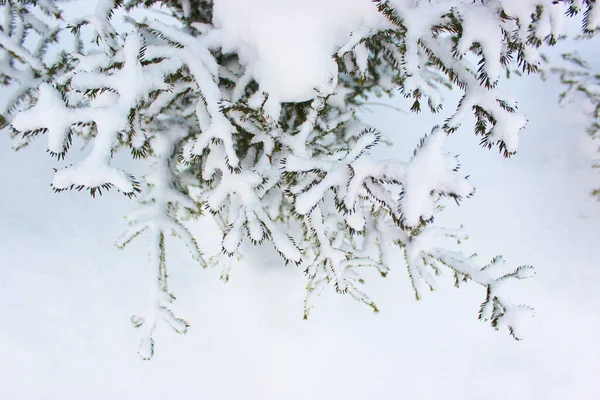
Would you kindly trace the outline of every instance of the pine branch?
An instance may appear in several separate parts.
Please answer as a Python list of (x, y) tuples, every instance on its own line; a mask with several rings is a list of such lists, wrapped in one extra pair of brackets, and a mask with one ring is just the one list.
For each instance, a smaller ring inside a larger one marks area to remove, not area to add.
[[(123, 246), (140, 236), (149, 236), (149, 298), (146, 307), (132, 319), (143, 332), (140, 353), (146, 359), (154, 353), (153, 333), (161, 321), (183, 334), (189, 325), (170, 311), (174, 300), (167, 287), (167, 235), (174, 234), (187, 245), (194, 259), (206, 265), (197, 243), (203, 238), (186, 228), (186, 220), (198, 217), (205, 208), (223, 231), (221, 253), (210, 260), (222, 267), (222, 280), (227, 281), (234, 259), (243, 257), (242, 242), (247, 239), (253, 244), (270, 241), (285, 263), (297, 264), (307, 272), (304, 318), (310, 314), (320, 293), (330, 286), (379, 311), (363, 289), (360, 268), (374, 268), (383, 276), (400, 264), (392, 255), (393, 246), (403, 246), (409, 275), (417, 298), (436, 286), (436, 275), (449, 268), (457, 285), (470, 279), (487, 289), (479, 316), (497, 329), (504, 325), (515, 338), (520, 338), (518, 318), (528, 308), (512, 304), (499, 290), (503, 282), (526, 277), (529, 266), (501, 275), (499, 258), (484, 268), (459, 251), (441, 247), (444, 238), (462, 239), (461, 234), (436, 226), (433, 219), (449, 199), (457, 203), (473, 194), (475, 189), (461, 172), (458, 159), (444, 151), (445, 140), (473, 112), (476, 131), (485, 147), (497, 146), (506, 157), (517, 152), (518, 135), (528, 120), (517, 111), (517, 101), (500, 89), (503, 79), (516, 69), (531, 73), (540, 72), (542, 46), (553, 45), (562, 37), (561, 19), (564, 12), (582, 17), (583, 32), (592, 32), (600, 21), (600, 7), (592, 0), (538, 1), (389, 1), (365, 2), (372, 12), (358, 25), (327, 38), (327, 32), (266, 38), (255, 27), (268, 28), (269, 13), (255, 15), (249, 31), (269, 43), (254, 43), (257, 39), (229, 19), (222, 5), (208, 0), (99, 0), (90, 14), (63, 24), (60, 1), (7, 1), (0, 2), (0, 84), (12, 86), (7, 108), (0, 113), (0, 127), (10, 126), (17, 148), (42, 135), (48, 139), (48, 152), (60, 161), (71, 157), (74, 138), (92, 146), (81, 162), (56, 171), (52, 184), (56, 191), (86, 189), (94, 196), (114, 187), (130, 197), (148, 188), (118, 245)], [(445, 124), (424, 137), (409, 160), (379, 160), (371, 155), (373, 148), (385, 140), (379, 132), (361, 122), (358, 112), (374, 104), (372, 97), (400, 93), (411, 100), (410, 112), (444, 113), (443, 89), (457, 89), (464, 94), (456, 110), (449, 110)], [(598, 79), (578, 56), (568, 59), (579, 68), (559, 71), (566, 88), (564, 99), (582, 93), (594, 106), (591, 134), (599, 132)], [(113, 154), (124, 148), (136, 159), (154, 160), (154, 170), (141, 181), (113, 165)], [(118, 9), (133, 32), (123, 36), (114, 20)], [(94, 43), (83, 45), (81, 29), (93, 29)], [(73, 52), (58, 40), (70, 33), (74, 42)], [(138, 8), (151, 18), (136, 17)], [(340, 21), (328, 21), (336, 30)]]

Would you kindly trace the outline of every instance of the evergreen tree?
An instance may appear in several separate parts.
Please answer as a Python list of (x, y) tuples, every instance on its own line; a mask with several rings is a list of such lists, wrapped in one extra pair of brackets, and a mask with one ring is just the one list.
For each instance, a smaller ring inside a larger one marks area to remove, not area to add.
[[(134, 325), (144, 331), (139, 354), (148, 359), (154, 353), (153, 331), (161, 320), (178, 332), (186, 332), (188, 324), (169, 309), (175, 297), (168, 291), (165, 258), (169, 233), (176, 233), (202, 267), (208, 263), (198, 245), (202, 240), (186, 227), (186, 218), (213, 218), (223, 230), (222, 254), (209, 260), (223, 268), (222, 279), (226, 281), (244, 239), (252, 243), (271, 242), (284, 262), (302, 267), (307, 278), (304, 317), (309, 315), (320, 292), (330, 287), (379, 311), (371, 298), (362, 289), (361, 268), (375, 268), (384, 276), (396, 265), (389, 254), (394, 245), (402, 249), (416, 299), (436, 287), (435, 276), (448, 269), (454, 276), (456, 286), (470, 280), (486, 288), (478, 317), (520, 339), (518, 319), (531, 314), (531, 308), (511, 302), (498, 290), (505, 281), (530, 277), (533, 269), (527, 265), (506, 271), (501, 256), (484, 265), (459, 249), (465, 232), (435, 225), (434, 218), (449, 198), (457, 203), (475, 193), (471, 182), (460, 172), (458, 159), (444, 151), (444, 142), (472, 112), (476, 121), (475, 130), (484, 148), (496, 147), (507, 158), (517, 151), (518, 133), (527, 124), (514, 99), (499, 88), (499, 82), (514, 65), (528, 73), (538, 71), (541, 45), (555, 43), (561, 34), (562, 17), (584, 10), (584, 30), (591, 31), (598, 25), (600, 9), (593, 0), (331, 0), (327, 1), (225, 0), (96, 0), (91, 15), (68, 21), (58, 0), (0, 1), (0, 81), (12, 93), (0, 121), (13, 135), (17, 149), (42, 133), (47, 137), (49, 154), (62, 161), (67, 155), (74, 134), (85, 139), (93, 148), (83, 161), (57, 170), (51, 185), (56, 192), (75, 189), (96, 195), (113, 188), (132, 198), (141, 193), (139, 210), (129, 217), (130, 227), (117, 244), (122, 247), (140, 235), (150, 235), (149, 261), (155, 281), (148, 307), (132, 318)], [(399, 92), (412, 101), (412, 112), (421, 112), (425, 103), (432, 113), (443, 112), (443, 86), (462, 90), (463, 98), (441, 127), (435, 127), (420, 142), (410, 160), (381, 161), (370, 156), (370, 150), (383, 140), (380, 133), (360, 120), (356, 112), (370, 97)], [(113, 165), (114, 151), (128, 148), (133, 158), (153, 159), (154, 171), (141, 179)], [(115, 20), (122, 15), (127, 27)]]

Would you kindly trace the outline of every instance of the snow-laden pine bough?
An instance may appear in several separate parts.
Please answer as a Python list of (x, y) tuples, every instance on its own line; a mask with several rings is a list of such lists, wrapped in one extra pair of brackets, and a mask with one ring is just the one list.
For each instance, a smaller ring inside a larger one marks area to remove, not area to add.
[[(564, 105), (577, 102), (578, 110), (584, 114), (590, 120), (586, 130), (589, 137), (595, 140), (600, 139), (600, 75), (597, 70), (597, 66), (590, 65), (590, 62), (576, 51), (572, 51), (561, 55), (562, 60), (549, 68), (549, 72), (558, 75), (565, 89), (560, 95), (560, 103)], [(600, 200), (600, 186), (592, 190), (591, 194)], [(577, 39), (582, 39), (589, 40), (593, 39), (593, 35), (578, 36)], [(600, 168), (600, 159), (596, 159), (593, 168)], [(600, 146), (598, 146), (596, 151), (600, 152)]]
[[(160, 321), (185, 334), (189, 324), (170, 310), (174, 298), (167, 288), (166, 237), (175, 232), (202, 267), (210, 261), (222, 266), (225, 281), (245, 239), (252, 243), (271, 242), (284, 262), (301, 266), (308, 280), (304, 314), (307, 318), (319, 294), (329, 286), (378, 310), (372, 299), (362, 289), (361, 268), (376, 268), (384, 276), (397, 265), (390, 253), (401, 248), (417, 300), (436, 285), (435, 275), (447, 270), (454, 274), (456, 286), (468, 280), (482, 285), (486, 294), (478, 316), (497, 329), (504, 327), (519, 340), (519, 319), (532, 313), (529, 307), (512, 303), (499, 290), (505, 281), (532, 276), (531, 266), (505, 272), (500, 256), (484, 266), (457, 248), (465, 233), (436, 225), (433, 218), (447, 198), (458, 202), (474, 193), (473, 185), (460, 173), (458, 160), (444, 151), (444, 143), (469, 115), (475, 115), (475, 131), (484, 147), (497, 147), (506, 158), (516, 152), (518, 133), (527, 123), (512, 97), (498, 88), (500, 80), (515, 64), (525, 72), (536, 72), (540, 60), (539, 47), (556, 42), (562, 33), (563, 15), (583, 14), (583, 31), (592, 33), (600, 21), (600, 8), (592, 0), (387, 0), (254, 0), (163, 0), (94, 0), (91, 14), (72, 19), (60, 8), (65, 5), (55, 0), (19, 1), (0, 1), (0, 80), (11, 92), (0, 122), (11, 129), (17, 147), (25, 145), (37, 134), (46, 134), (49, 153), (60, 161), (67, 157), (73, 134), (81, 137), (93, 147), (82, 161), (57, 170), (52, 183), (53, 190), (82, 189), (94, 195), (113, 187), (131, 198), (143, 191), (139, 209), (129, 216), (130, 227), (117, 244), (122, 247), (140, 235), (150, 236), (149, 263), (152, 286), (147, 308), (132, 317), (135, 325), (144, 331), (140, 354), (147, 359), (154, 353), (153, 332)], [(420, 113), (425, 102), (433, 113), (442, 112), (442, 87), (462, 90), (463, 98), (441, 127), (436, 127), (420, 141), (410, 161), (380, 160), (369, 155), (382, 139), (377, 130), (361, 122), (357, 114), (372, 95), (390, 95), (399, 91), (412, 101), (411, 111)], [(223, 230), (222, 253), (207, 261), (199, 247), (203, 240), (185, 226), (187, 218), (213, 218)], [(134, 158), (153, 159), (155, 168), (141, 180), (113, 163), (114, 151), (127, 147)], [(458, 245), (446, 246), (448, 237)]]

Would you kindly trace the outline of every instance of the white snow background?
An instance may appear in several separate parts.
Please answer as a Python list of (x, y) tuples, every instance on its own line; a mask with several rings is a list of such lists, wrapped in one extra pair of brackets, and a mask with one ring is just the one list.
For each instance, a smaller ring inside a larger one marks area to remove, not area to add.
[[(123, 252), (112, 244), (127, 224), (123, 218), (136, 204), (114, 191), (94, 200), (84, 192), (53, 193), (49, 186), (56, 163), (45, 153), (46, 141), (41, 137), (31, 146), (15, 154), (5, 133), (0, 138), (0, 400), (51, 399), (168, 399), (182, 397), (213, 399), (528, 399), (600, 399), (600, 348), (597, 341), (600, 324), (600, 204), (588, 196), (600, 179), (591, 167), (595, 146), (584, 134), (586, 121), (576, 106), (561, 108), (556, 103), (560, 88), (555, 78), (543, 83), (536, 76), (507, 82), (505, 89), (516, 96), (530, 123), (521, 135), (518, 154), (507, 161), (496, 152), (481, 149), (468, 123), (447, 141), (451, 153), (460, 153), (463, 173), (470, 174), (478, 193), (458, 207), (452, 204), (436, 220), (450, 226), (465, 225), (471, 239), (464, 245), (485, 260), (502, 253), (510, 265), (533, 264), (538, 274), (533, 279), (512, 283), (513, 298), (534, 306), (536, 317), (527, 323), (525, 340), (517, 343), (505, 332), (495, 332), (477, 319), (477, 311), (486, 293), (473, 283), (454, 290), (450, 274), (420, 302), (415, 302), (404, 264), (400, 259), (386, 279), (371, 275), (366, 289), (382, 311), (378, 314), (349, 298), (325, 291), (308, 321), (301, 320), (305, 280), (299, 267), (285, 266), (268, 244), (259, 248), (245, 247), (246, 259), (233, 267), (229, 284), (220, 283), (218, 269), (202, 269), (192, 261), (183, 245), (174, 239), (167, 242), (170, 289), (178, 296), (173, 309), (193, 325), (186, 336), (175, 335), (168, 327), (159, 326), (155, 338), (157, 345), (155, 358), (145, 363), (136, 354), (139, 337), (129, 319), (143, 303), (146, 250), (144, 240), (135, 241)], [(378, 150), (382, 156), (407, 159), (418, 141), (435, 123), (442, 123), (445, 115), (411, 115), (373, 104), (363, 118), (394, 140), (394, 148)], [(220, 235), (213, 227), (201, 224), (192, 227), (206, 253), (218, 251)], [(117, 160), (138, 175), (146, 172), (144, 164), (128, 162), (122, 153)], [(385, 103), (407, 109), (401, 96)], [(456, 101), (455, 94), (445, 108), (449, 113)], [(83, 144), (75, 140), (73, 150)]]

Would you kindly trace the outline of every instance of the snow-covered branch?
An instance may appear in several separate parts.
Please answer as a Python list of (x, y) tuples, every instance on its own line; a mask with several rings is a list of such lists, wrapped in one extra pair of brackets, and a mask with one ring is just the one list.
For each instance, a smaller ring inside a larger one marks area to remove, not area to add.
[[(57, 170), (52, 183), (54, 190), (87, 189), (93, 196), (113, 187), (131, 197), (148, 187), (139, 209), (130, 216), (130, 227), (118, 244), (122, 246), (141, 234), (150, 236), (149, 301), (133, 322), (144, 331), (141, 353), (146, 359), (153, 353), (153, 333), (160, 320), (182, 333), (188, 326), (170, 310), (174, 298), (167, 289), (166, 236), (174, 231), (203, 266), (202, 234), (186, 229), (185, 218), (207, 210), (223, 231), (221, 254), (211, 259), (220, 264), (226, 281), (234, 258), (242, 255), (246, 238), (252, 244), (270, 241), (285, 263), (300, 265), (308, 279), (304, 314), (307, 318), (319, 294), (330, 285), (378, 311), (373, 300), (361, 289), (361, 268), (376, 268), (384, 277), (392, 268), (407, 267), (417, 299), (423, 295), (423, 287), (436, 288), (435, 275), (448, 267), (459, 283), (466, 279), (483, 286), (487, 294), (479, 315), (497, 328), (504, 326), (518, 339), (518, 316), (528, 308), (512, 304), (498, 288), (510, 278), (523, 278), (530, 270), (525, 266), (502, 276), (498, 259), (484, 268), (458, 250), (441, 247), (444, 238), (461, 236), (436, 224), (433, 218), (449, 200), (458, 202), (473, 195), (475, 189), (459, 168), (458, 158), (446, 152), (445, 145), (472, 113), (483, 147), (497, 146), (506, 157), (514, 154), (527, 119), (517, 109), (517, 100), (500, 89), (511, 68), (536, 73), (541, 62), (540, 47), (553, 44), (562, 37), (564, 16), (582, 15), (582, 31), (589, 33), (600, 24), (600, 6), (593, 0), (307, 0), (303, 1), (243, 0), (99, 0), (82, 16), (64, 22), (60, 1), (4, 1), (0, 5), (0, 84), (11, 86), (11, 97), (0, 121), (0, 128), (8, 125), (26, 141), (45, 133), (50, 154), (61, 160), (71, 157), (74, 135), (91, 146), (78, 163)], [(410, 111), (422, 112), (425, 100), (431, 112), (443, 114), (447, 121), (422, 139), (409, 160), (379, 160), (371, 151), (384, 140), (378, 130), (361, 122), (359, 111), (370, 105), (372, 97), (397, 93), (411, 99)], [(154, 172), (138, 179), (114, 165), (113, 154), (125, 147), (134, 158), (155, 160)], [(572, 89), (597, 98), (591, 75), (562, 73)], [(444, 89), (456, 89), (463, 94), (457, 108), (445, 111)], [(45, 56), (48, 48), (65, 35), (76, 43), (72, 52), (61, 41), (53, 50), (56, 57)], [(406, 263), (392, 257), (394, 245), (404, 248)], [(80, 40), (92, 28), (92, 44)], [(121, 29), (117, 16), (124, 15), (127, 29)]]
[(160, 321), (164, 321), (178, 333), (186, 333), (188, 325), (186, 321), (175, 316), (169, 305), (176, 299), (169, 291), (167, 286), (166, 245), (166, 237), (172, 233), (185, 243), (194, 259), (206, 268), (206, 263), (195, 239), (191, 233), (180, 221), (179, 213), (185, 208), (193, 210), (197, 207), (193, 200), (180, 190), (180, 185), (176, 176), (177, 171), (174, 164), (179, 143), (188, 135), (184, 129), (175, 126), (165, 131), (156, 131), (151, 140), (151, 148), (157, 159), (153, 171), (145, 177), (150, 190), (140, 201), (140, 207), (128, 216), (130, 226), (117, 242), (117, 246), (122, 248), (137, 237), (147, 232), (149, 239), (149, 260), (148, 264), (149, 286), (147, 306), (131, 318), (135, 327), (144, 330), (139, 352), (144, 359), (152, 358), (154, 351), (153, 333)]

